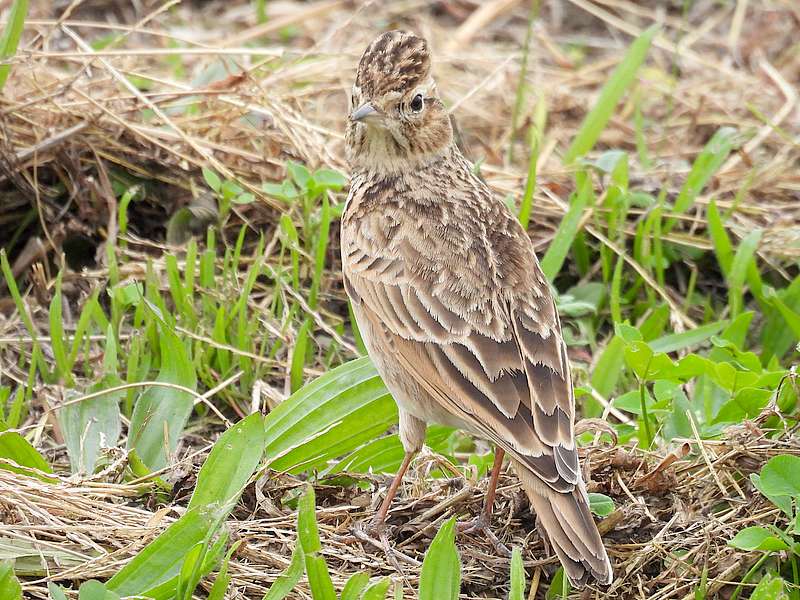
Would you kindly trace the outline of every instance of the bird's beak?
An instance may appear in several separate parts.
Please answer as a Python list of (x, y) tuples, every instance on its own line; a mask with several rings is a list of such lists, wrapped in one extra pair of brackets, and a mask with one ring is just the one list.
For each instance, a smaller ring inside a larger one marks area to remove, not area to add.
[(357, 122), (367, 122), (375, 120), (379, 115), (378, 111), (371, 103), (367, 102), (351, 113), (350, 120)]

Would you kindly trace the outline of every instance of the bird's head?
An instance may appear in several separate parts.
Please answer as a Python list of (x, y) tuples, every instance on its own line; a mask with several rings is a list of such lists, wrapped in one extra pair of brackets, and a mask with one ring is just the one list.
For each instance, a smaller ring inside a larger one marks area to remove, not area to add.
[(348, 156), (353, 166), (393, 171), (416, 166), (431, 160), (449, 148), (453, 140), (452, 130), (447, 111), (438, 96), (435, 84), (431, 76), (431, 60), (426, 41), (414, 34), (398, 31), (390, 31), (379, 36), (368, 46), (360, 60), (351, 97), (351, 107), (346, 134)]

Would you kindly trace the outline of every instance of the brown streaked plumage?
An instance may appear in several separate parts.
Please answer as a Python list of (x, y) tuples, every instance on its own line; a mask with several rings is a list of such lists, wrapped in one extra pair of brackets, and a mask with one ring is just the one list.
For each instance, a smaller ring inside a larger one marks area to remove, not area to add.
[[(342, 222), (341, 245), (344, 283), (369, 354), (400, 407), (400, 434), (407, 456), (374, 523), (382, 525), (398, 483), (413, 455), (422, 447), (427, 422), (454, 426), (479, 434), (497, 444), (499, 458), (493, 471), (493, 485), (505, 451), (509, 454), (538, 519), (572, 582), (581, 586), (592, 576), (603, 584), (612, 581), (611, 566), (589, 509), (574, 440), (574, 403), (568, 359), (554, 302), (527, 235), (502, 201), (495, 198), (455, 146), (447, 113), (437, 96), (426, 41), (412, 34), (394, 31), (378, 36), (361, 58), (351, 100), (352, 110), (345, 134), (352, 171), (351, 188)], [(490, 513), (494, 489), (490, 486), (481, 526)]]

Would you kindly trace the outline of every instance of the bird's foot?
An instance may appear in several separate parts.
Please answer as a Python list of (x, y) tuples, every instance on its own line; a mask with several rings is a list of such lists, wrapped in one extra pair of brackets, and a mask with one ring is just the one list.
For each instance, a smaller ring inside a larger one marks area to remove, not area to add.
[(402, 572), (399, 562), (403, 562), (419, 568), (420, 562), (393, 548), (389, 540), (385, 520), (374, 519), (367, 525), (362, 522), (357, 522), (353, 525), (352, 530), (353, 535), (358, 539), (384, 551), (389, 563), (393, 565), (398, 572)]
[(510, 557), (512, 553), (497, 537), (490, 528), (490, 516), (483, 511), (479, 516), (471, 520), (458, 523), (457, 528), (459, 533), (474, 534), (483, 534), (491, 544), (499, 555), (506, 557)]

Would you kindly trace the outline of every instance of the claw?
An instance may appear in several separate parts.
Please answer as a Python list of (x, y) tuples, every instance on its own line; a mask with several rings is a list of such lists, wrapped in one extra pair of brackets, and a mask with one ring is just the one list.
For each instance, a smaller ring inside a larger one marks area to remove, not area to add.
[(459, 533), (466, 534), (475, 534), (482, 533), (488, 540), (499, 555), (506, 557), (510, 557), (512, 553), (497, 537), (492, 530), (490, 526), (490, 520), (487, 514), (482, 512), (477, 518), (464, 522), (459, 522), (457, 526)]

